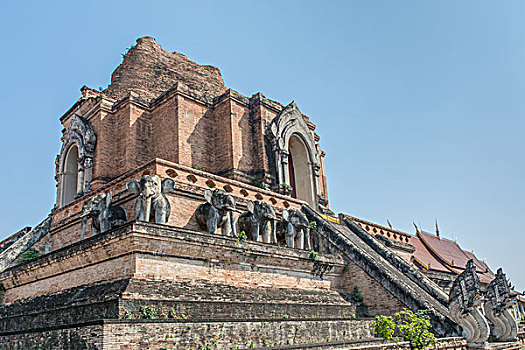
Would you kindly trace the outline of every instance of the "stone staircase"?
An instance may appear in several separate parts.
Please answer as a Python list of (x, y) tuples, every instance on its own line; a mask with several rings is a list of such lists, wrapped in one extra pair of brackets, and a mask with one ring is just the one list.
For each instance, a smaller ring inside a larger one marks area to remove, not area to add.
[(437, 285), (433, 286), (433, 282), (427, 280), (420, 272), (413, 269), (407, 274), (408, 268), (398, 261), (380, 252), (378, 247), (373, 245), (373, 240), (365, 238), (370, 235), (358, 226), (344, 220), (340, 224), (329, 222), (308, 206), (303, 206), (303, 210), (306, 214), (309, 220), (317, 222), (318, 232), (331, 246), (362, 269), (378, 283), (409, 309), (414, 311), (426, 309), (431, 312), (434, 329), (439, 336), (447, 336), (459, 334), (459, 330), (457, 326), (451, 319), (442, 294)]

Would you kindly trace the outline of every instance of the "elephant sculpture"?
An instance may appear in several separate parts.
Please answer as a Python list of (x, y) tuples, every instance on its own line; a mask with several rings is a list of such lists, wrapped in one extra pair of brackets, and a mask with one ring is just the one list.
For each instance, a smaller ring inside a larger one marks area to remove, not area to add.
[(84, 239), (86, 231), (88, 218), (91, 218), (91, 235), (93, 236), (99, 234), (126, 223), (127, 220), (125, 210), (119, 206), (115, 206), (111, 205), (112, 197), (111, 191), (107, 193), (102, 193), (90, 199), (84, 204), (81, 215), (82, 219), (82, 228), (81, 239)]
[(156, 175), (143, 175), (139, 181), (133, 179), (126, 182), (127, 189), (132, 193), (138, 196), (135, 207), (135, 219), (141, 221), (146, 221), (148, 222), (154, 219), (155, 223), (166, 224), (169, 218), (171, 208), (168, 200), (165, 195), (165, 194), (173, 191), (174, 185), (174, 180), (167, 178), (161, 181), (160, 177)]
[(301, 211), (296, 209), (292, 209), (288, 210), (284, 209), (282, 213), (283, 220), (286, 225), (286, 242), (288, 247), (302, 249), (311, 250), (309, 223), (306, 217)]
[(262, 234), (263, 242), (268, 243), (273, 243), (277, 244), (276, 231), (276, 218), (275, 211), (272, 206), (265, 202), (261, 201), (247, 201), (247, 207), (248, 211), (239, 216), (238, 220), (239, 230), (245, 232), (252, 241), (259, 241), (259, 235)]
[(200, 226), (207, 229), (208, 233), (215, 234), (219, 226), (223, 235), (230, 236), (236, 236), (235, 221), (235, 210), (236, 202), (234, 197), (223, 190), (219, 189), (210, 190), (206, 189), (204, 192), (204, 196), (207, 202), (200, 205), (196, 211), (196, 218)]

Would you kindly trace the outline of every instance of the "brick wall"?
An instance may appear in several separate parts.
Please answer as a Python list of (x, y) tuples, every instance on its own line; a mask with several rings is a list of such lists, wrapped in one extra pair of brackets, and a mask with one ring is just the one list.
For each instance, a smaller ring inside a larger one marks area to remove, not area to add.
[(192, 167), (196, 166), (203, 168), (210, 169), (210, 156), (211, 150), (210, 135), (214, 130), (212, 121), (210, 119), (212, 114), (208, 112), (208, 107), (204, 105), (195, 102), (180, 95), (177, 100), (178, 138), (179, 159), (178, 163), (184, 165)]
[(373, 315), (392, 315), (406, 307), (395, 297), (370, 276), (362, 269), (354, 263), (350, 261), (347, 261), (347, 267), (337, 282), (338, 289), (347, 294), (352, 294), (356, 285), (357, 285), (359, 293), (363, 298), (363, 304), (366, 306), (368, 314)]
[(218, 102), (214, 108), (213, 116), (214, 120), (214, 133), (212, 133), (211, 138), (214, 147), (212, 163), (210, 168), (215, 172), (220, 173), (233, 168), (233, 154), (231, 112), (231, 101), (229, 98), (225, 98)]
[(178, 136), (179, 120), (178, 115), (177, 96), (173, 95), (166, 99), (152, 110), (151, 114), (152, 128), (152, 135), (156, 135), (150, 141), (149, 148), (151, 153), (156, 157), (174, 162), (179, 162), (179, 143)]
[(15, 334), (5, 335), (0, 334), (0, 350), (27, 350), (31, 349), (54, 350), (100, 350), (104, 349), (103, 343), (104, 327), (101, 323), (98, 325), (87, 325), (75, 327), (70, 327), (63, 329), (55, 329), (36, 332), (24, 333), (24, 332)]
[(369, 339), (372, 334), (371, 322), (367, 320), (300, 321), (291, 320), (271, 321), (264, 320), (245, 322), (234, 321), (216, 322), (189, 322), (177, 320), (106, 320), (96, 325), (5, 335), (0, 334), (0, 350), (44, 349), (49, 350), (68, 350), (95, 349), (99, 350), (196, 349), (212, 348), (217, 349), (242, 349), (284, 345), (297, 345), (312, 343)]
[[(87, 118), (97, 136), (97, 145), (95, 150), (92, 188), (96, 190), (116, 177), (130, 171), (155, 158), (161, 158), (191, 167), (197, 166), (212, 173), (220, 174), (249, 183), (253, 181), (252, 176), (258, 176), (257, 180), (275, 170), (268, 155), (268, 142), (265, 138), (266, 128), (271, 120), (276, 117), (282, 106), (265, 98), (259, 94), (253, 97), (255, 106), (250, 108), (250, 99), (230, 90), (214, 105), (202, 100), (195, 94), (184, 93), (177, 84), (174, 91), (164, 96), (157, 102), (148, 104), (133, 91), (123, 100), (116, 102), (100, 95), (95, 104), (86, 102), (64, 116), (62, 121), (65, 128), (74, 112)], [(324, 165), (322, 165), (321, 180), (324, 175)], [(326, 197), (326, 188), (322, 184), (322, 190)]]
[(169, 322), (157, 323), (129, 322), (109, 323), (104, 326), (105, 334), (111, 334), (107, 339), (105, 349), (116, 350), (133, 349), (133, 345), (138, 349), (161, 349), (165, 346), (169, 349), (203, 348), (207, 345), (212, 348), (223, 349), (240, 349), (286, 345), (369, 338), (372, 334), (370, 321), (353, 320), (327, 321), (266, 321), (262, 320), (258, 322), (225, 322), (181, 323)]
[[(230, 349), (267, 348), (272, 346), (278, 349), (307, 347), (313, 349), (347, 349), (392, 350), (410, 349), (409, 342), (381, 344), (371, 339), (372, 331), (370, 320), (315, 321), (293, 321), (225, 322), (207, 322), (197, 323), (166, 320), (162, 321), (136, 320), (109, 320), (95, 325), (48, 330), (38, 332), (7, 335), (0, 335), (0, 350), (44, 349), (49, 350), (134, 350), (185, 349)], [(440, 338), (434, 348), (440, 350), (467, 350), (466, 342), (463, 338)], [(326, 343), (320, 347), (312, 344)]]

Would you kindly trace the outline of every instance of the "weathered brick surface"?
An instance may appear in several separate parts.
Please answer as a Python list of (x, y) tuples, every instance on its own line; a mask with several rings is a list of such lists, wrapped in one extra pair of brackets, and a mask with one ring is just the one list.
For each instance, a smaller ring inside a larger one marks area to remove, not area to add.
[(52, 329), (35, 332), (19, 333), (8, 335), (2, 335), (0, 332), (0, 350), (29, 350), (33, 349), (60, 350), (100, 350), (104, 349), (104, 343), (103, 339), (104, 331), (104, 327), (101, 323), (96, 325), (86, 325), (74, 327), (70, 327), (63, 329)]
[(349, 294), (353, 293), (355, 285), (356, 287), (357, 285), (359, 293), (363, 298), (363, 303), (366, 307), (366, 312), (372, 315), (392, 315), (406, 307), (395, 297), (362, 269), (354, 263), (350, 261), (347, 261), (348, 267), (341, 277), (338, 281), (338, 285), (341, 291)]
[[(239, 349), (258, 348), (293, 349), (307, 348), (314, 349), (341, 349), (393, 350), (410, 349), (409, 342), (403, 342), (382, 344), (372, 338), (371, 322), (367, 320), (301, 321), (297, 320), (233, 322), (190, 322), (178, 320), (106, 320), (93, 325), (0, 336), (0, 349), (19, 350), (44, 348), (50, 350), (78, 350), (85, 349), (100, 350), (199, 349)], [(440, 350), (467, 350), (466, 342), (463, 338), (440, 338), (434, 348)]]
[(195, 102), (190, 99), (180, 96), (177, 100), (178, 102), (177, 107), (178, 115), (176, 116), (178, 121), (178, 164), (185, 165), (191, 167), (198, 167), (214, 173), (210, 160), (212, 155), (213, 147), (211, 140), (211, 136), (215, 131), (216, 124), (212, 118), (211, 110), (206, 106)]
[(226, 90), (219, 69), (211, 66), (203, 66), (191, 61), (185, 56), (178, 53), (166, 51), (150, 37), (145, 37), (137, 40), (137, 45), (131, 48), (126, 54), (123, 61), (112, 74), (111, 84), (103, 93), (117, 100), (124, 98), (130, 90), (134, 91), (146, 100), (154, 98), (173, 87), (178, 81), (187, 85), (192, 89), (206, 93), (211, 98), (220, 95)]
[[(80, 285), (120, 279), (130, 277), (145, 279), (183, 281), (205, 280), (214, 283), (224, 283), (232, 286), (254, 288), (296, 288), (304, 290), (322, 290), (328, 293), (338, 270), (343, 267), (339, 260), (324, 260), (314, 261), (309, 258), (309, 252), (286, 248), (277, 248), (273, 245), (254, 242), (236, 242), (233, 238), (166, 227), (162, 225), (136, 223), (85, 240), (51, 253), (38, 259), (7, 270), (0, 274), (0, 281), (7, 289), (5, 293), (6, 302), (11, 303), (17, 300), (55, 292)], [(324, 261), (332, 267), (321, 277), (317, 274), (315, 265)]]
[(37, 332), (6, 335), (0, 335), (0, 349), (25, 349), (37, 348), (43, 344), (47, 350), (68, 350), (91, 349), (103, 350), (194, 349), (214, 348), (219, 349), (240, 349), (286, 345), (339, 341), (357, 339), (369, 339), (372, 335), (371, 321), (367, 320), (332, 320), (328, 321), (290, 320), (264, 320), (244, 322), (235, 321), (213, 322), (192, 322), (181, 320), (105, 320), (96, 325), (47, 330)]
[[(299, 344), (370, 337), (372, 333), (370, 321), (353, 320), (317, 321), (266, 321), (262, 320), (258, 322), (225, 322), (187, 323), (134, 323), (128, 322), (105, 324), (105, 332), (112, 334), (113, 339), (108, 338), (105, 349), (117, 350), (132, 349), (133, 343), (140, 349), (158, 349), (164, 346), (169, 349), (203, 348), (207, 345), (212, 348), (220, 349), (262, 347), (291, 344)], [(124, 337), (129, 341), (121, 341)]]
[(105, 318), (119, 318), (119, 298), (125, 291), (129, 283), (129, 279), (106, 283), (80, 286), (55, 293), (17, 301), (0, 307), (0, 332), (16, 332), (33, 330), (42, 328), (84, 323)]

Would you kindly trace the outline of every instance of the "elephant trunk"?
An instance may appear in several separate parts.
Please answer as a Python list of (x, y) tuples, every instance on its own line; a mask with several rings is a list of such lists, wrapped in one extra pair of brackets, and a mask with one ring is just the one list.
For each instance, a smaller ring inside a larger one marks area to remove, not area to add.
[(151, 209), (152, 199), (152, 198), (153, 197), (149, 196), (145, 198), (145, 201), (144, 206), (145, 204), (144, 213), (144, 221), (149, 222)]
[(85, 236), (87, 224), (88, 217), (86, 214), (82, 219), (82, 227), (81, 240), (83, 240)]

